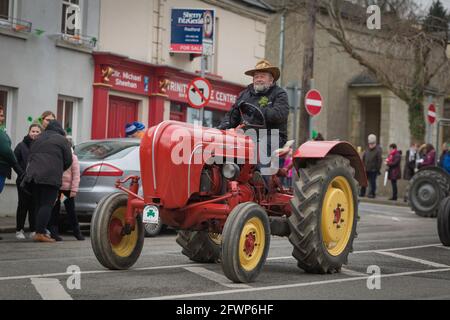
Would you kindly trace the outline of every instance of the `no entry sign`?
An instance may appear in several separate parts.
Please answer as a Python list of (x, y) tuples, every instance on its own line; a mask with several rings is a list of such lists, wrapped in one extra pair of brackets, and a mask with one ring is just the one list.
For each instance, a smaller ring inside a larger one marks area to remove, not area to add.
[(315, 116), (319, 114), (322, 108), (323, 99), (319, 91), (314, 89), (309, 91), (308, 91), (305, 97), (305, 107), (307, 111), (310, 116)]
[(190, 106), (194, 108), (200, 109), (208, 104), (211, 97), (212, 87), (208, 80), (201, 78), (196, 78), (189, 84), (188, 89), (188, 102)]
[(428, 108), (428, 111), (427, 116), (429, 124), (434, 124), (434, 123), (436, 120), (436, 109), (434, 105), (435, 104), (430, 104)]

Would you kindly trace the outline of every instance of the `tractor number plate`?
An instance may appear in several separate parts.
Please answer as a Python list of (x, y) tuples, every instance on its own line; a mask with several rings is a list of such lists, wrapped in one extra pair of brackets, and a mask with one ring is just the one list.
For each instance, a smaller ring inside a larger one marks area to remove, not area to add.
[(159, 211), (158, 207), (151, 205), (149, 205), (145, 207), (143, 213), (143, 223), (150, 224), (157, 224), (159, 221)]

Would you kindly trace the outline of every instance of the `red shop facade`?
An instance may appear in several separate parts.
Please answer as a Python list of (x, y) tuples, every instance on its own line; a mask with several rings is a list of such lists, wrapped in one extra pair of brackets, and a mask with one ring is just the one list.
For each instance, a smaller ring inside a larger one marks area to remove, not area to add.
[[(199, 75), (176, 68), (163, 65), (155, 65), (130, 59), (124, 56), (101, 52), (97, 52), (93, 54), (95, 65), (91, 139), (97, 139), (125, 137), (125, 124), (136, 120), (145, 124), (147, 128), (156, 125), (165, 120), (174, 120), (192, 123), (199, 120), (199, 110), (191, 108), (187, 101), (187, 92), (188, 84)], [(210, 127), (216, 126), (235, 102), (238, 95), (245, 87), (215, 78), (207, 77), (212, 85), (211, 100), (205, 108), (203, 125)]]

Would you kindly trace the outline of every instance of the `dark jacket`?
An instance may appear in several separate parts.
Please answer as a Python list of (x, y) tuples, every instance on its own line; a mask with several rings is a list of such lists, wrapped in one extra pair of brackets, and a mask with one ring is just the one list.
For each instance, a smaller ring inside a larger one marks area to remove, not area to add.
[[(218, 128), (223, 130), (237, 127), (242, 122), (241, 115), (238, 109), (242, 102), (247, 102), (257, 106), (264, 116), (266, 124), (266, 129), (268, 129), (268, 135), (270, 135), (272, 129), (278, 129), (280, 136), (280, 147), (284, 146), (287, 140), (287, 126), (289, 111), (288, 97), (286, 91), (277, 85), (274, 85), (266, 91), (258, 93), (254, 90), (253, 84), (251, 84), (243, 91), (239, 95), (236, 102), (231, 109), (225, 116)], [(244, 119), (245, 120), (252, 124), (262, 124), (260, 113), (251, 108), (246, 107), (243, 113)]]
[(25, 182), (29, 183), (33, 182), (39, 184), (54, 186), (59, 188), (61, 185), (63, 172), (71, 166), (72, 162), (72, 153), (70, 144), (64, 136), (65, 133), (58, 121), (53, 120), (48, 125), (45, 131), (32, 143), (28, 160), (28, 165), (26, 169)]
[(396, 150), (390, 162), (389, 160), (387, 164), (388, 168), (388, 179), (391, 180), (397, 180), (401, 179), (401, 160), (402, 156), (401, 155), (401, 151)]
[(436, 151), (434, 149), (430, 151), (425, 155), (424, 160), (420, 165), (419, 163), (419, 168), (427, 167), (432, 166), (436, 165), (435, 164)]
[(16, 158), (11, 148), (11, 141), (8, 135), (4, 131), (0, 129), (0, 176), (4, 176), (10, 179), (11, 177), (11, 168), (13, 168), (19, 176), (23, 173), (17, 162)]
[(25, 171), (27, 165), (31, 144), (34, 141), (30, 138), (29, 134), (23, 138), (22, 142), (19, 143), (14, 150), (14, 153), (20, 167)]
[(380, 172), (382, 163), (382, 152), (381, 148), (378, 144), (375, 148), (371, 149), (369, 148), (364, 152), (363, 157), (363, 161), (367, 172)]
[(415, 172), (416, 162), (418, 154), (416, 150), (416, 152), (412, 160), (410, 162), (409, 160), (410, 156), (410, 152), (409, 148), (406, 152), (404, 169), (403, 172), (403, 178), (406, 180), (410, 180), (413, 176)]

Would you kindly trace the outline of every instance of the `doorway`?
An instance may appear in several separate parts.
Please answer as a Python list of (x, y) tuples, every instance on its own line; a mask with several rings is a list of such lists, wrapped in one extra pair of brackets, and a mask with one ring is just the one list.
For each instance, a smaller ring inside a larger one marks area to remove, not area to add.
[(360, 98), (361, 106), (361, 120), (360, 127), (361, 133), (359, 145), (363, 146), (367, 146), (367, 138), (369, 134), (375, 134), (377, 137), (377, 143), (380, 143), (381, 121), (381, 97), (366, 97)]
[(107, 138), (121, 138), (126, 137), (125, 130), (126, 124), (137, 120), (138, 110), (139, 101), (115, 96), (110, 96), (109, 99), (108, 126), (108, 131)]

